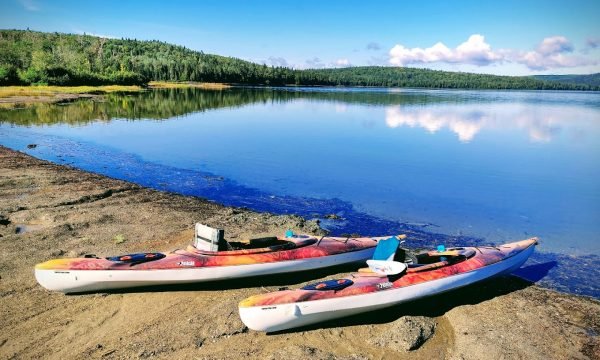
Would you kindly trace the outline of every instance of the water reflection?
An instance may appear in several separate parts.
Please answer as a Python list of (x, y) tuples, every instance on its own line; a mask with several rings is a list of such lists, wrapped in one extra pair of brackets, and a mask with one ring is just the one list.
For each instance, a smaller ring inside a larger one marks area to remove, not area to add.
[(105, 95), (99, 100), (82, 100), (66, 105), (44, 104), (35, 104), (30, 107), (14, 110), (0, 109), (0, 123), (7, 123), (28, 126), (62, 124), (83, 125), (96, 121), (108, 122), (114, 119), (123, 119), (134, 120), (145, 119), (164, 120), (179, 117), (187, 114), (221, 108), (232, 108), (272, 99), (267, 92), (250, 90), (244, 91), (229, 91), (186, 89), (166, 89), (133, 94), (122, 94), (114, 93)]
[(546, 142), (551, 140), (566, 127), (573, 125), (570, 121), (575, 114), (577, 121), (589, 121), (600, 118), (600, 95), (593, 93), (545, 92), (542, 96), (537, 92), (454, 91), (446, 90), (376, 89), (290, 88), (232, 88), (223, 90), (183, 89), (162, 89), (133, 94), (108, 94), (97, 100), (84, 100), (65, 105), (39, 104), (16, 110), (0, 109), (0, 122), (23, 126), (41, 126), (59, 124), (83, 125), (98, 121), (109, 122), (114, 119), (138, 120), (143, 119), (168, 120), (193, 113), (225, 108), (235, 108), (255, 104), (272, 104), (297, 101), (331, 104), (336, 113), (350, 113), (353, 105), (376, 107), (385, 107), (385, 119), (388, 127), (421, 127), (433, 134), (446, 127), (456, 134), (461, 142), (470, 142), (481, 130), (519, 128), (526, 129), (532, 141)]
[(460, 141), (467, 143), (473, 140), (477, 134), (485, 130), (506, 130), (521, 129), (526, 131), (531, 142), (549, 142), (566, 130), (570, 132), (573, 139), (580, 140), (585, 136), (585, 127), (594, 126), (593, 121), (600, 118), (600, 113), (597, 109), (555, 105), (540, 107), (534, 107), (517, 104), (495, 104), (478, 103), (474, 104), (423, 106), (402, 106), (398, 105), (387, 107), (385, 111), (385, 121), (387, 126), (391, 128), (406, 127), (420, 127), (433, 134), (445, 128), (455, 133)]
[(96, 121), (108, 122), (114, 119), (122, 119), (135, 120), (144, 119), (165, 120), (193, 113), (224, 108), (234, 108), (252, 104), (270, 104), (302, 100), (310, 102), (324, 102), (335, 103), (336, 111), (343, 112), (347, 110), (349, 104), (355, 104), (375, 106), (439, 103), (450, 102), (462, 102), (459, 96), (434, 96), (428, 93), (394, 93), (386, 91), (347, 91), (298, 88), (285, 89), (269, 88), (233, 88), (220, 90), (191, 89), (163, 89), (131, 94), (122, 94), (114, 93), (103, 96), (100, 100), (81, 100), (67, 105), (43, 104), (35, 104), (26, 108), (13, 110), (0, 108), (0, 122), (28, 126), (62, 124), (85, 124)]

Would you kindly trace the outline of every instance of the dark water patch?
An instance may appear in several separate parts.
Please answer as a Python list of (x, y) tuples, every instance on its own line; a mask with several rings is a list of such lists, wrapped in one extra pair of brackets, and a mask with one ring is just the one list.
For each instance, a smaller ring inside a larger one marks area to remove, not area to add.
[(549, 252), (535, 252), (528, 261), (525, 266), (514, 272), (515, 275), (536, 283), (541, 286), (557, 290), (564, 292), (600, 298), (600, 256), (594, 254), (573, 256)]
[[(404, 233), (408, 235), (407, 247), (418, 248), (430, 248), (440, 244), (448, 246), (466, 246), (493, 245), (489, 240), (471, 236), (445, 234), (428, 231), (433, 224), (421, 223), (405, 223), (381, 218), (358, 211), (349, 203), (336, 198), (324, 199), (276, 195), (242, 185), (232, 180), (207, 172), (176, 168), (145, 161), (139, 157), (104, 147), (59, 137), (12, 130), (10, 141), (3, 143), (12, 148), (33, 154), (37, 157), (58, 163), (65, 163), (81, 169), (132, 182), (151, 188), (185, 195), (202, 197), (229, 206), (242, 207), (279, 214), (294, 214), (309, 218), (320, 218), (324, 228), (328, 229), (332, 235), (353, 234), (372, 236)], [(576, 294), (600, 297), (600, 256), (594, 255), (573, 256), (548, 252), (535, 252), (524, 268), (515, 272), (518, 276), (546, 287)], [(32, 142), (39, 144), (34, 153), (26, 145)], [(328, 214), (336, 214), (344, 220), (326, 219)], [(543, 250), (543, 243), (538, 250)]]

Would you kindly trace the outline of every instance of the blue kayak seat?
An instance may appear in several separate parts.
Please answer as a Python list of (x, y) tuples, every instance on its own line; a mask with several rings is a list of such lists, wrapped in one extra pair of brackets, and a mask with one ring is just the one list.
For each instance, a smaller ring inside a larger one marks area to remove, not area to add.
[(397, 250), (401, 242), (395, 237), (390, 237), (390, 238), (379, 241), (375, 249), (372, 259), (375, 260), (392, 261)]

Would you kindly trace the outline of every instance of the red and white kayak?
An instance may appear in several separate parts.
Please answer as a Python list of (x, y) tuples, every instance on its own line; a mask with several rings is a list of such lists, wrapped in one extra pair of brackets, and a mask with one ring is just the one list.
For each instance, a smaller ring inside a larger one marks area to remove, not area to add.
[(67, 293), (99, 291), (112, 289), (156, 285), (178, 284), (221, 280), (308, 270), (367, 260), (372, 256), (378, 240), (383, 238), (356, 238), (314, 237), (306, 235), (296, 235), (285, 238), (274, 238), (261, 241), (258, 245), (250, 243), (237, 250), (227, 251), (203, 251), (191, 246), (184, 250), (177, 250), (167, 254), (157, 253), (148, 253), (132, 254), (106, 258), (93, 257), (50, 260), (35, 266), (35, 276), (39, 284), (49, 290)]
[(251, 329), (259, 331), (273, 332), (307, 325), (387, 307), (423, 297), (438, 294), (496, 276), (510, 273), (520, 267), (532, 255), (538, 238), (532, 238), (495, 247), (478, 247), (450, 248), (443, 252), (432, 251), (417, 255), (418, 263), (409, 265), (401, 274), (391, 276), (378, 274), (365, 269), (346, 278), (326, 281), (310, 285), (301, 289), (280, 291), (252, 296), (239, 303), (239, 311), (242, 321)]

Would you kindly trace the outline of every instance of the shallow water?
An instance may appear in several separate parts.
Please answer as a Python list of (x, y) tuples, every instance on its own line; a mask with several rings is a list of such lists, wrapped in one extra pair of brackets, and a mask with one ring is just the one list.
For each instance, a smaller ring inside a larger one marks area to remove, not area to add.
[[(163, 90), (131, 95), (109, 95), (104, 102), (84, 101), (68, 105), (40, 105), (34, 108), (0, 112), (0, 143), (42, 158), (72, 165), (157, 188), (206, 197), (226, 204), (314, 217), (335, 213), (346, 220), (328, 220), (323, 223), (335, 233), (383, 234), (406, 226), (477, 241), (498, 243), (539, 235), (543, 245), (540, 250), (560, 256), (600, 255), (600, 93), (572, 92), (349, 89), (298, 89)], [(39, 144), (35, 149), (26, 148), (29, 143)]]

